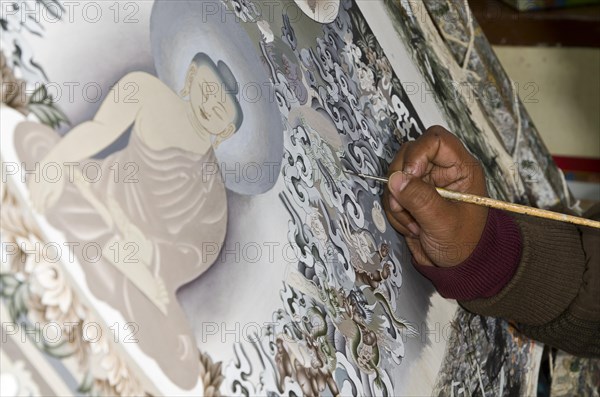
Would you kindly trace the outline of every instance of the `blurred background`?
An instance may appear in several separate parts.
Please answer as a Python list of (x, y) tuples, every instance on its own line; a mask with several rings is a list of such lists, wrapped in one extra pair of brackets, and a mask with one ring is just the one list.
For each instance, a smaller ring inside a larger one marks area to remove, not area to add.
[(469, 0), (470, 5), (481, 27), (494, 49), (508, 74), (517, 85), (519, 94), (557, 164), (564, 172), (572, 192), (584, 209), (600, 201), (600, 0)]

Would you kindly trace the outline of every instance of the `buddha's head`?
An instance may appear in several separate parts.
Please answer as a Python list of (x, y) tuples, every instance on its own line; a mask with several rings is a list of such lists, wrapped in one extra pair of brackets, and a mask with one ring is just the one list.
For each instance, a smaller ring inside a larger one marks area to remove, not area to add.
[(182, 90), (181, 95), (189, 98), (199, 129), (216, 136), (214, 143), (215, 147), (235, 133), (241, 125), (243, 118), (243, 113), (237, 95), (239, 90), (238, 83), (229, 67), (222, 60), (215, 64), (211, 58), (204, 53), (199, 53), (194, 56), (187, 72), (184, 89)]

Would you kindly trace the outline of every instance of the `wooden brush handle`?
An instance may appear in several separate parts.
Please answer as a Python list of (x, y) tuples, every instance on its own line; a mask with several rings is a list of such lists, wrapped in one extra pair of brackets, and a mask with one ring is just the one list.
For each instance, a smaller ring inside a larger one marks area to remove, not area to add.
[(600, 222), (592, 220), (541, 209), (531, 207), (502, 201), (484, 197), (447, 190), (442, 188), (435, 188), (441, 196), (447, 199), (474, 204), (516, 213), (563, 222), (600, 229)]

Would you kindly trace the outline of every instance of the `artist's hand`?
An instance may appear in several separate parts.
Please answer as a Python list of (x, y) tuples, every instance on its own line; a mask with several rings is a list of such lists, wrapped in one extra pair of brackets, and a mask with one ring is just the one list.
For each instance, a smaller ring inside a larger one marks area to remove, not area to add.
[(415, 260), (422, 265), (432, 265), (447, 267), (458, 265), (469, 257), (479, 241), (487, 220), (487, 208), (474, 205), (446, 200), (439, 195), (434, 187), (440, 187), (455, 191), (483, 196), (487, 196), (484, 172), (479, 162), (471, 155), (457, 138), (442, 127), (436, 126), (430, 128), (416, 141), (403, 144), (391, 165), (389, 170), (390, 180), (385, 192), (384, 203), (387, 216), (392, 226), (399, 232), (404, 235)]

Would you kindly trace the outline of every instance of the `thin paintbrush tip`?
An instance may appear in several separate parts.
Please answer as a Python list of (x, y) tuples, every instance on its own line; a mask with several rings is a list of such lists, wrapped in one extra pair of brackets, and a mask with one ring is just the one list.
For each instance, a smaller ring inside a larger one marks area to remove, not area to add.
[(351, 175), (359, 177), (365, 179), (374, 180), (380, 182), (386, 183), (388, 182), (387, 178), (379, 177), (371, 175), (367, 175), (362, 173), (358, 173), (351, 171), (344, 170), (343, 172), (349, 175)]
[(363, 175), (355, 172), (353, 171), (343, 170), (344, 173), (350, 175), (356, 176), (363, 177)]

